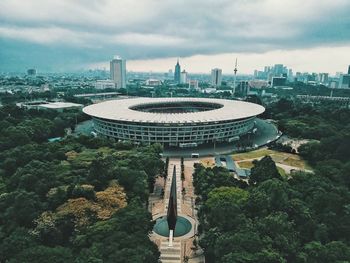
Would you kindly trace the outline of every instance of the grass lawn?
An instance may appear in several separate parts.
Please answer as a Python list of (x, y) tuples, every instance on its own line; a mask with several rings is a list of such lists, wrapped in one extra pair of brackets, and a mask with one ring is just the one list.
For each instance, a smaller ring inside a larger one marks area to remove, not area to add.
[(277, 153), (275, 151), (267, 149), (268, 148), (264, 148), (260, 149), (244, 153), (235, 154), (231, 157), (233, 157), (233, 160), (238, 161), (242, 160), (258, 158), (263, 157), (267, 155), (272, 155), (270, 154)]
[(252, 162), (253, 161), (239, 161), (241, 162), (237, 162), (238, 166), (243, 169), (250, 169), (254, 166)]
[(233, 155), (233, 159), (236, 161), (242, 161), (238, 163), (241, 168), (252, 168), (251, 159), (259, 159), (267, 155), (271, 156), (272, 159), (277, 163), (278, 163), (291, 166), (302, 169), (312, 170), (312, 168), (308, 165), (306, 161), (302, 159), (299, 155), (288, 153), (280, 152), (272, 150), (270, 150), (266, 148), (262, 148), (257, 150), (245, 153), (235, 154)]
[(300, 168), (305, 169), (312, 170), (312, 169), (307, 163), (307, 162), (301, 159), (300, 156), (294, 155), (289, 157), (288, 157), (281, 162), (283, 164), (284, 164)]
[(282, 177), (286, 177), (287, 175), (287, 174), (283, 168), (279, 167), (277, 167), (278, 172), (279, 172)]

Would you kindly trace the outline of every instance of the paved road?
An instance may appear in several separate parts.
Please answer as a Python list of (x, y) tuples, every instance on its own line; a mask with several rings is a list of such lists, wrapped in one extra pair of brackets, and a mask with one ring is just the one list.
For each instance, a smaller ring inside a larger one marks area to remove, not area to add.
[[(184, 157), (190, 157), (192, 153), (199, 153), (199, 157), (209, 156), (222, 155), (229, 154), (238, 150), (237, 146), (234, 142), (230, 143), (225, 142), (221, 144), (211, 145), (199, 146), (195, 148), (188, 148), (184, 149), (174, 148), (170, 149), (168, 148), (164, 149), (163, 156), (179, 157), (183, 156)], [(276, 140), (278, 135), (279, 135), (278, 130), (275, 125), (265, 120), (257, 119), (256, 122), (257, 129), (257, 133), (253, 136), (252, 141), (253, 139), (253, 145), (257, 145), (259, 147), (266, 145), (268, 141), (272, 141)]]

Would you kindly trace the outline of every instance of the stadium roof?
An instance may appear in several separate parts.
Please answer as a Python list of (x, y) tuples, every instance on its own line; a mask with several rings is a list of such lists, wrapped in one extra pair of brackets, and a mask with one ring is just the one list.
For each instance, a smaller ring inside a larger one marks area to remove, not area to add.
[[(94, 117), (95, 117), (113, 120), (134, 122), (157, 123), (190, 123), (209, 122), (233, 120), (251, 117), (258, 115), (264, 112), (265, 108), (260, 105), (252, 103), (233, 100), (202, 98), (131, 98), (133, 99), (111, 100), (91, 105), (83, 108), (83, 112)], [(196, 112), (176, 113), (159, 113), (139, 111), (130, 108), (141, 105), (162, 103), (173, 103), (175, 102), (196, 102), (205, 103), (220, 104), (222, 107), (216, 109)]]

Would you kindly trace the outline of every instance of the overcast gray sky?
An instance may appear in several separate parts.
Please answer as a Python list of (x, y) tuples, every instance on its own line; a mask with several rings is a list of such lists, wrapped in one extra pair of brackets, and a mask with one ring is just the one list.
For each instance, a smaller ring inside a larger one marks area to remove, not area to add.
[(330, 72), (345, 71), (350, 62), (350, 0), (344, 0), (174, 0), (170, 1), (166, 0), (0, 0), (0, 71), (22, 71), (29, 67), (35, 67), (42, 71), (67, 71), (87, 68), (104, 67), (108, 68), (108, 60), (117, 54), (127, 59), (127, 70), (158, 71), (166, 71), (174, 66), (178, 56), (182, 65), (189, 72), (209, 72), (210, 68), (221, 67), (224, 73), (231, 73), (235, 57), (239, 58), (239, 72), (244, 73), (251, 73), (254, 69), (276, 63), (281, 63), (300, 71)]

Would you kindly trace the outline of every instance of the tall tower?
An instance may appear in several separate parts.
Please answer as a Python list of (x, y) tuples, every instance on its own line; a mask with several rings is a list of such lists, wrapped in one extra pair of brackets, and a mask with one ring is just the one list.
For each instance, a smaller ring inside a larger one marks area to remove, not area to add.
[(115, 83), (117, 89), (118, 88), (126, 88), (126, 60), (123, 59), (119, 57), (115, 57), (111, 62), (110, 60), (110, 76), (111, 80)]
[(211, 70), (211, 82), (212, 86), (216, 87), (221, 86), (222, 78), (222, 70), (217, 68)]
[(181, 69), (179, 62), (179, 58), (177, 61), (177, 64), (175, 65), (174, 80), (176, 83), (180, 83)]
[(234, 82), (233, 86), (232, 97), (234, 97), (236, 85), (236, 75), (238, 70), (237, 69), (237, 59), (236, 57), (234, 72)]

